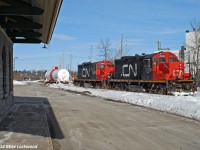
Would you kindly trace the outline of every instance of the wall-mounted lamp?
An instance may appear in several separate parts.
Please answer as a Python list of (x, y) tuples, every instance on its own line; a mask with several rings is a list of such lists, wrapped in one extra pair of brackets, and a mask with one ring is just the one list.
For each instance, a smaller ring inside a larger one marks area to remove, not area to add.
[(45, 45), (41, 48), (47, 48), (46, 44), (43, 44)]

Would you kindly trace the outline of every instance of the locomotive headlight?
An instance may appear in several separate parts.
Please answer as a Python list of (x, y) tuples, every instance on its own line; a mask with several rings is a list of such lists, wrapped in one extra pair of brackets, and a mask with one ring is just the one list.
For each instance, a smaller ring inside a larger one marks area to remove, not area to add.
[(180, 69), (182, 68), (182, 64), (179, 65)]

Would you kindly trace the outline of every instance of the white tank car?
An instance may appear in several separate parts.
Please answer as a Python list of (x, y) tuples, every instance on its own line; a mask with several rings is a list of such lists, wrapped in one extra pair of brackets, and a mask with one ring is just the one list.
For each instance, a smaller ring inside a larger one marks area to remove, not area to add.
[(70, 74), (69, 76), (69, 71), (65, 69), (61, 69), (53, 71), (52, 76), (55, 81), (60, 82), (69, 82), (69, 80)]
[(50, 83), (54, 82), (58, 83), (59, 82), (67, 83), (69, 82), (70, 74), (69, 76), (69, 71), (65, 69), (54, 69), (50, 71), (48, 71), (45, 73), (45, 77), (47, 82), (52, 82)]

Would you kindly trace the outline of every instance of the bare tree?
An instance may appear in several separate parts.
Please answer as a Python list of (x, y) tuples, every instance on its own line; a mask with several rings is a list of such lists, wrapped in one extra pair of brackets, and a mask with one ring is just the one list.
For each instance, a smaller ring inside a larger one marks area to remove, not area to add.
[(111, 50), (110, 49), (111, 43), (109, 39), (110, 38), (104, 38), (106, 39), (101, 39), (99, 43), (98, 47), (101, 51), (102, 55), (101, 56), (105, 59), (103, 60), (107, 60), (111, 59)]
[(189, 70), (194, 76), (196, 78), (198, 74), (198, 72), (200, 68), (199, 64), (200, 42), (200, 22), (197, 22), (195, 19), (194, 21), (190, 23), (193, 30), (194, 31), (190, 33), (188, 38), (189, 40), (186, 46), (186, 47), (188, 54), (188, 61), (190, 62), (188, 62), (190, 67), (188, 68), (191, 70)]

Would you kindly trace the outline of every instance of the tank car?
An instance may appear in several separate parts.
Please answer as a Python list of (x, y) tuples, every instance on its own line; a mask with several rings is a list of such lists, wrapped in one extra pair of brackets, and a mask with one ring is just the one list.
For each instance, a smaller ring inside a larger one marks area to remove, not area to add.
[(64, 69), (60, 69), (57, 67), (53, 67), (53, 69), (49, 71), (48, 70), (45, 74), (46, 82), (51, 83), (60, 83), (60, 82), (64, 83), (68, 83), (69, 81), (70, 75), (68, 70)]

